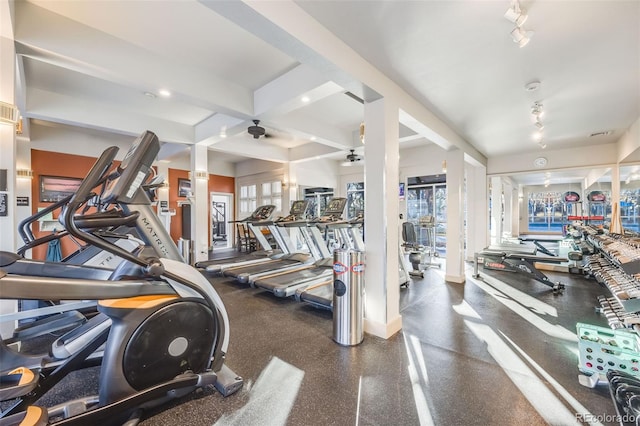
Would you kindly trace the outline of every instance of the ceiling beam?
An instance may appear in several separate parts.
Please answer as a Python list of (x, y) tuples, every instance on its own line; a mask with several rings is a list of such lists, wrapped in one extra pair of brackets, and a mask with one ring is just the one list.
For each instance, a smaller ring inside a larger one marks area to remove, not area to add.
[[(302, 108), (313, 102), (320, 100), (328, 96), (345, 91), (342, 87), (333, 82), (329, 81), (321, 74), (307, 65), (301, 64), (284, 74), (269, 82), (254, 92), (254, 112), (256, 117), (267, 120), (273, 117), (285, 114), (296, 109)], [(307, 97), (306, 102), (302, 100), (303, 96)]]
[(105, 106), (105, 104), (96, 102), (90, 99), (83, 99), (30, 87), (27, 91), (27, 112), (22, 115), (26, 117), (70, 125), (131, 135), (138, 135), (145, 130), (152, 129), (156, 134), (161, 135), (162, 141), (167, 142), (187, 143), (193, 141), (193, 127), (178, 123)]
[[(374, 93), (393, 98), (400, 108), (424, 126), (422, 130), (429, 129), (423, 136), (446, 149), (454, 146), (486, 165), (486, 158), (428, 109), (407, 93), (396, 83), (368, 62), (345, 43), (309, 15), (293, 1), (285, 0), (276, 2), (254, 1), (246, 1), (242, 2), (206, 2), (205, 4), (222, 14), (229, 19), (300, 61), (313, 67), (346, 88), (357, 86), (370, 88)], [(367, 101), (366, 92), (362, 97)]]
[[(123, 85), (139, 91), (155, 91), (162, 87), (170, 87), (174, 99), (216, 111), (248, 118), (253, 115), (253, 92), (232, 82), (218, 78), (206, 70), (190, 66), (183, 62), (164, 57), (92, 28), (27, 2), (18, 2), (19, 12), (16, 39), (22, 46), (21, 53), (52, 64)], [(91, 46), (101, 46), (96, 50)], [(149, 73), (148, 69), (153, 69), (154, 73)], [(54, 39), (50, 34), (57, 34)]]
[(231, 154), (268, 161), (283, 163), (289, 161), (289, 156), (288, 149), (278, 147), (265, 141), (264, 139), (252, 139), (242, 135), (237, 137), (227, 138), (216, 143), (213, 147), (214, 150), (219, 150)]

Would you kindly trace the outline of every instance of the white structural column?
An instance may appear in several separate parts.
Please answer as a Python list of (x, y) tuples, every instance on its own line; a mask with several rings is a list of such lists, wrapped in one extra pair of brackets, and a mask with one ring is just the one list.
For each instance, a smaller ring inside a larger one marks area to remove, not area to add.
[(518, 237), (520, 234), (520, 223), (519, 219), (520, 215), (519, 186), (512, 186), (510, 191), (511, 195), (511, 233), (513, 237)]
[(502, 185), (502, 177), (491, 177), (491, 227), (490, 240), (491, 244), (499, 244), (501, 241), (503, 227), (502, 214), (503, 216), (502, 195), (503, 190)]
[(465, 171), (464, 152), (459, 149), (454, 149), (447, 152), (446, 156), (447, 166), (446, 181), (447, 189), (447, 223), (446, 246), (446, 263), (445, 280), (449, 282), (460, 283), (465, 283), (464, 264), (464, 212), (465, 190)]
[(473, 260), (474, 254), (487, 247), (489, 239), (487, 196), (488, 189), (486, 171), (485, 166), (474, 166), (467, 163), (466, 168), (467, 181), (466, 179), (467, 213), (466, 217), (467, 223), (467, 236), (466, 253), (465, 258), (469, 261)]
[[(158, 203), (157, 208), (157, 213), (161, 221), (167, 230), (170, 231), (170, 225), (172, 216), (168, 210), (169, 200), (169, 189), (166, 185), (158, 189), (156, 193), (156, 198)], [(161, 161), (156, 164), (157, 173), (164, 176), (164, 182), (168, 183), (169, 169), (167, 161)], [(166, 211), (163, 211), (161, 207), (164, 201), (167, 207)]]
[[(198, 262), (208, 259), (209, 238), (210, 227), (209, 206), (208, 177), (209, 175), (208, 168), (208, 151), (207, 146), (200, 144), (194, 144), (191, 148), (191, 185), (193, 198), (189, 199), (192, 203), (191, 212), (191, 235), (193, 243), (193, 262)], [(203, 177), (196, 177), (202, 173)]]
[[(15, 129), (14, 125), (0, 124), (0, 170), (6, 170), (7, 188), (0, 188), (0, 200), (4, 203), (5, 215), (0, 217), (0, 250), (13, 252), (17, 249), (16, 242), (17, 225), (15, 207), (16, 200), (15, 196), (16, 180), (16, 140)], [(0, 1), (0, 28), (2, 28), (0, 36), (0, 76), (0, 101), (15, 104), (15, 52), (9, 6), (8, 2)], [(17, 311), (17, 302), (13, 300), (0, 300), (0, 313), (10, 313)], [(4, 321), (0, 326), (0, 333), (2, 338), (6, 338), (13, 332), (14, 324)]]
[(282, 210), (284, 215), (289, 209), (293, 201), (298, 199), (297, 169), (300, 165), (296, 163), (289, 163), (291, 162), (285, 164), (284, 174), (283, 179), (283, 183), (287, 186), (283, 189)]
[(402, 328), (402, 320), (399, 311), (399, 237), (398, 233), (399, 221), (398, 216), (399, 194), (399, 157), (398, 153), (399, 115), (398, 106), (384, 98), (365, 104), (366, 143), (365, 148), (365, 237), (366, 257), (365, 280), (365, 332), (387, 339)]
[(613, 204), (618, 204), (618, 214), (621, 215), (620, 204), (621, 193), (620, 172), (620, 165), (619, 163), (614, 167), (612, 167), (611, 172), (611, 198), (610, 202), (613, 207)]
[(503, 231), (507, 232), (512, 233), (512, 217), (513, 207), (512, 203), (513, 199), (512, 192), (513, 188), (508, 180), (502, 182), (504, 182), (503, 192), (504, 208), (504, 216)]

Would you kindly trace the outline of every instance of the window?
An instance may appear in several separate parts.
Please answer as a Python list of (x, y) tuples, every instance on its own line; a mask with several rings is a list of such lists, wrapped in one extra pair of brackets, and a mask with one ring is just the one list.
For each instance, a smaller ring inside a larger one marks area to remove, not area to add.
[(239, 200), (240, 210), (240, 214), (243, 218), (249, 215), (257, 208), (256, 191), (256, 185), (244, 185), (240, 187), (240, 195)]
[(563, 209), (564, 205), (562, 201), (562, 193), (557, 191), (544, 191), (542, 192), (530, 192), (528, 198), (528, 230), (535, 232), (561, 232), (566, 219), (563, 216)]
[(333, 188), (321, 187), (315, 187), (311, 188), (304, 188), (304, 199), (309, 201), (309, 214), (313, 217), (317, 217), (321, 216), (329, 202), (333, 197)]
[(357, 183), (348, 183), (347, 186), (347, 206), (346, 206), (348, 218), (354, 218), (359, 211), (364, 211), (364, 182)]
[(282, 211), (282, 185), (281, 181), (273, 181), (271, 182), (265, 182), (261, 184), (261, 194), (262, 204), (272, 204), (276, 206), (275, 211)]

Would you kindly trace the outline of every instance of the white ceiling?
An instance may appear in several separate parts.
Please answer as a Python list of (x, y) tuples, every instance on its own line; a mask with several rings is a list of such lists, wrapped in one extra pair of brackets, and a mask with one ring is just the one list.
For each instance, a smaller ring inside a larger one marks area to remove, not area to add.
[[(545, 141), (549, 150), (612, 143), (640, 116), (640, 1), (521, 1), (530, 16), (524, 26), (535, 32), (529, 45), (519, 49), (508, 34), (514, 26), (503, 17), (510, 3), (502, 0), (416, 1), (306, 1), (256, 2), (176, 0), (166, 1), (27, 1), (15, 3), (15, 41), (19, 59), (18, 102), (24, 117), (134, 135), (146, 129), (154, 130), (165, 143), (205, 144), (231, 162), (250, 157), (281, 161), (296, 161), (324, 156), (342, 158), (359, 144), (357, 134), (365, 110), (357, 98), (370, 98), (372, 90), (362, 81), (374, 72), (381, 72), (485, 157), (540, 151), (531, 136), (534, 129), (530, 108), (535, 100), (544, 104)], [(423, 136), (401, 125), (401, 148), (431, 143)], [(256, 140), (245, 132), (254, 117), (260, 120), (272, 138)], [(533, 93), (524, 90), (525, 83), (539, 79), (542, 87)], [(172, 91), (169, 99), (158, 95), (161, 87)], [(325, 52), (308, 40), (324, 40)], [(593, 132), (612, 131), (608, 136), (589, 137)], [(305, 41), (295, 37), (304, 31), (312, 35)], [(299, 100), (304, 94), (312, 98), (308, 104)], [(343, 60), (357, 65), (346, 70)]]

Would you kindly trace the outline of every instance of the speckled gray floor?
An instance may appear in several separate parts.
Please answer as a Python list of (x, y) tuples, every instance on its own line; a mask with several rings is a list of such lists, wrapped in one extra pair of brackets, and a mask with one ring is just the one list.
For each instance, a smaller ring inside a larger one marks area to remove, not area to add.
[[(442, 270), (430, 268), (425, 277), (401, 292), (402, 332), (385, 341), (367, 334), (361, 346), (341, 347), (332, 341), (331, 314), (222, 278), (210, 279), (228, 308), (231, 325), (230, 346), (226, 364), (245, 378), (245, 388), (237, 394), (224, 398), (214, 391), (198, 392), (148, 413), (143, 425), (312, 425), (450, 425), (575, 424), (576, 414), (615, 415), (606, 385), (591, 389), (578, 385), (577, 344), (571, 337), (578, 321), (602, 326), (607, 322), (595, 312), (596, 296), (608, 292), (595, 282), (576, 275), (547, 273), (567, 284), (563, 295), (554, 295), (548, 287), (513, 273), (483, 271), (483, 280), (472, 279), (470, 265), (465, 285), (444, 282)], [(69, 376), (69, 383), (88, 381), (83, 373)]]

